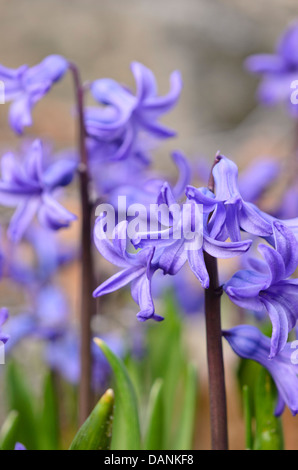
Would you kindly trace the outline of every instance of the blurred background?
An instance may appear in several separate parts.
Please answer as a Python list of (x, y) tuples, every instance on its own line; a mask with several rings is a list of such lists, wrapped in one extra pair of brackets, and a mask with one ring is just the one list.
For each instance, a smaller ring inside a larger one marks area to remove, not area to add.
[[(49, 54), (60, 54), (77, 63), (85, 80), (110, 77), (134, 87), (129, 65), (135, 59), (153, 70), (162, 94), (168, 90), (168, 77), (173, 70), (179, 69), (183, 75), (184, 88), (179, 105), (164, 121), (178, 131), (178, 137), (162, 145), (154, 161), (156, 168), (176, 175), (168, 153), (174, 149), (182, 149), (190, 159), (202, 157), (212, 160), (217, 150), (232, 158), (243, 168), (258, 157), (267, 155), (276, 159), (285, 159), (292, 148), (293, 123), (282, 108), (271, 110), (260, 108), (255, 99), (257, 79), (244, 72), (243, 61), (248, 55), (258, 52), (271, 52), (278, 37), (287, 24), (298, 16), (297, 3), (293, 0), (253, 0), (249, 2), (240, 0), (83, 0), (0, 0), (0, 63), (13, 68), (25, 63), (33, 65)], [(75, 129), (72, 117), (73, 107), (72, 84), (69, 78), (58, 85), (34, 110), (35, 127), (28, 133), (54, 139), (58, 148), (71, 147), (75, 141)], [(196, 434), (195, 448), (209, 448), (209, 434), (204, 334), (202, 322), (199, 318), (189, 327), (186, 319), (185, 336), (190, 356), (199, 364), (200, 386), (200, 413)], [(236, 392), (233, 368), (228, 366), (235, 358), (227, 347), (225, 353), (227, 375), (228, 403), (231, 449), (242, 449), (244, 444), (244, 436), (240, 405)], [(17, 140), (7, 125), (7, 107), (0, 106), (0, 152), (17, 145)], [(298, 422), (287, 411), (284, 416), (287, 449), (298, 448)], [(77, 266), (72, 266), (62, 280), (69, 292), (69, 297), (74, 309), (78, 301), (75, 287), (78, 281)], [(273, 203), (278, 194), (278, 188), (274, 189), (263, 202), (263, 208)], [(75, 192), (69, 196), (69, 207), (79, 213)], [(76, 239), (78, 230), (76, 226), (64, 236)], [(129, 313), (133, 322), (135, 316)], [(192, 326), (197, 321), (197, 329)]]

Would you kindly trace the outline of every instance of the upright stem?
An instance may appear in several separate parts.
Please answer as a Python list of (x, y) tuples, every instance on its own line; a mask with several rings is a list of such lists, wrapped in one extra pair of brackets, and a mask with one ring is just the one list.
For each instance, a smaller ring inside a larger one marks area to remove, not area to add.
[(210, 414), (212, 450), (228, 450), (227, 418), (226, 397), (222, 341), (220, 307), (220, 299), (221, 295), (219, 291), (217, 263), (217, 260), (205, 252), (204, 256), (206, 265), (210, 279), (210, 284), (209, 288), (205, 290), (205, 307), (206, 325), (207, 347), (207, 353), (209, 380)]
[(80, 322), (81, 326), (80, 351), (81, 377), (79, 387), (79, 421), (81, 425), (87, 418), (91, 410), (92, 405), (91, 382), (92, 357), (91, 354), (91, 320), (94, 304), (92, 293), (94, 285), (93, 265), (91, 247), (91, 228), (92, 206), (89, 197), (89, 193), (88, 189), (89, 185), (88, 164), (86, 145), (86, 133), (84, 121), (84, 109), (83, 105), (84, 93), (80, 78), (79, 71), (75, 65), (71, 64), (70, 69), (72, 73), (74, 81), (77, 105), (78, 121), (78, 142), (80, 157), (79, 173), (80, 183), (80, 194), (82, 218), (81, 231), (81, 246), (82, 252), (81, 267), (81, 301)]
[[(204, 257), (206, 266), (210, 280), (209, 288), (205, 290), (205, 310), (206, 326), (207, 352), (209, 383), (210, 416), (212, 449), (215, 450), (228, 450), (227, 414), (224, 366), (222, 344), (221, 317), (221, 295), (222, 291), (219, 286), (218, 276), (217, 259), (205, 252)], [(214, 184), (212, 171), (209, 183), (209, 189), (214, 192)], [(220, 160), (217, 157), (215, 164)]]

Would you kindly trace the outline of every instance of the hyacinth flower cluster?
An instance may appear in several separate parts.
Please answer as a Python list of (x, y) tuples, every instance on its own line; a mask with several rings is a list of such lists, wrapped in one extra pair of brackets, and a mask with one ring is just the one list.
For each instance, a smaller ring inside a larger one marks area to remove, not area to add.
[[(159, 96), (154, 75), (148, 68), (139, 63), (132, 63), (132, 71), (136, 81), (136, 93), (110, 79), (96, 80), (86, 87), (81, 84), (77, 67), (62, 56), (52, 55), (33, 67), (23, 66), (17, 69), (9, 69), (1, 65), (0, 78), (4, 85), (6, 102), (11, 102), (9, 113), (9, 125), (18, 136), (22, 136), (26, 128), (33, 125), (33, 108), (67, 73), (72, 74), (75, 86), (76, 114), (80, 123), (79, 128), (80, 147), (79, 153), (70, 151), (71, 157), (60, 154), (54, 155), (49, 151), (48, 143), (38, 139), (24, 141), (19, 150), (5, 153), (1, 158), (0, 202), (4, 206), (16, 209), (8, 225), (2, 268), (3, 277), (19, 285), (30, 298), (30, 304), (9, 320), (1, 337), (6, 342), (10, 334), (11, 339), (7, 347), (7, 355), (24, 340), (36, 340), (45, 342), (44, 359), (50, 368), (58, 372), (68, 381), (81, 387), (89, 368), (92, 379), (86, 388), (92, 385), (97, 390), (105, 386), (110, 369), (102, 353), (92, 343), (91, 327), (86, 312), (90, 315), (95, 312), (95, 304), (90, 305), (89, 283), (82, 283), (82, 322), (87, 324), (87, 336), (78, 333), (69, 316), (69, 306), (63, 292), (57, 285), (54, 279), (59, 270), (80, 256), (92, 251), (88, 234), (91, 230), (91, 210), (94, 194), (114, 202), (118, 194), (127, 194), (134, 202), (148, 184), (148, 192), (142, 200), (152, 200), (155, 196), (155, 188), (160, 188), (164, 182), (148, 170), (151, 150), (159, 140), (174, 136), (175, 132), (162, 125), (160, 120), (178, 101), (182, 86), (180, 72), (174, 72), (170, 78), (170, 92), (164, 96)], [(87, 223), (82, 221), (82, 245), (80, 249), (61, 245), (56, 236), (56, 232), (71, 225), (78, 218), (60, 203), (60, 197), (74, 179), (77, 174), (81, 185), (82, 217)], [(123, 353), (124, 345), (120, 338), (112, 334), (106, 335), (106, 342), (120, 357)], [(33, 264), (23, 261), (22, 248), (23, 244), (30, 245), (37, 259)], [(82, 95), (89, 92), (98, 104), (92, 108), (83, 107)], [(95, 276), (89, 262), (83, 262), (82, 278)], [(1, 317), (1, 325), (7, 319), (8, 313), (5, 308)], [(177, 153), (174, 158), (178, 167), (182, 161)], [(179, 180), (175, 188), (177, 194), (182, 190)], [(86, 410), (80, 420), (86, 419)], [(141, 285), (135, 291), (146, 288)], [(86, 404), (86, 394), (82, 399)]]
[[(258, 179), (255, 183), (254, 171), (239, 178), (237, 165), (230, 158), (218, 153), (211, 169), (209, 181), (202, 187), (193, 186), (194, 170), (181, 152), (173, 152), (172, 158), (179, 172), (176, 184), (151, 170), (152, 152), (158, 142), (175, 136), (175, 132), (162, 125), (162, 119), (178, 102), (183, 87), (179, 71), (171, 73), (169, 94), (160, 97), (153, 72), (141, 64), (133, 61), (131, 68), (136, 83), (135, 92), (111, 79), (99, 79), (83, 85), (77, 66), (60, 56), (53, 54), (34, 67), (23, 66), (18, 69), (9, 69), (0, 65), (0, 79), (5, 84), (6, 101), (10, 101), (9, 122), (13, 131), (20, 136), (26, 127), (33, 125), (32, 113), (35, 106), (68, 71), (74, 79), (79, 153), (73, 158), (49, 155), (45, 144), (38, 137), (18, 152), (4, 153), (1, 162), (0, 201), (2, 205), (16, 209), (7, 227), (7, 238), (12, 256), (1, 259), (3, 277), (8, 278), (30, 292), (33, 309), (12, 316), (2, 331), (2, 326), (8, 318), (7, 308), (0, 311), (0, 341), (7, 344), (8, 353), (26, 338), (42, 340), (45, 344), (44, 357), (50, 369), (59, 373), (69, 382), (79, 386), (79, 415), (82, 423), (90, 412), (90, 390), (105, 387), (110, 370), (101, 352), (93, 343), (92, 317), (97, 309), (92, 293), (96, 276), (92, 255), (93, 243), (103, 259), (120, 269), (93, 291), (95, 299), (130, 285), (132, 298), (138, 306), (137, 319), (141, 322), (166, 320), (154, 303), (154, 280), (161, 276), (175, 280), (178, 290), (186, 279), (183, 275), (185, 268), (190, 270), (198, 287), (193, 298), (201, 306), (203, 289), (205, 293), (205, 313), (211, 401), (212, 442), (214, 448), (227, 448), (226, 410), (221, 339), (223, 335), (238, 356), (258, 362), (269, 371), (279, 392), (275, 413), (279, 416), (287, 405), (294, 416), (297, 412), (297, 364), (292, 361), (289, 336), (297, 324), (297, 280), (294, 275), (298, 265), (298, 219), (280, 219), (259, 209), (256, 203), (260, 195), (277, 175), (279, 168), (271, 162), (259, 162)], [(294, 24), (283, 37), (274, 56), (253, 57), (247, 61), (247, 66), (264, 77), (260, 95), (263, 102), (272, 103), (285, 98), (285, 89), (298, 67), (296, 58), (297, 28)], [(58, 270), (75, 258), (81, 260), (81, 288), (80, 333), (69, 317), (70, 310), (63, 293), (55, 284), (54, 277)], [(76, 222), (77, 218), (57, 198), (74, 180), (76, 175), (79, 181), (81, 209), (81, 245), (79, 249), (62, 248), (56, 240), (57, 232)], [(242, 325), (222, 331), (220, 320), (220, 299), (224, 292), (237, 307), (267, 316), (272, 325), (271, 339), (254, 326)], [(117, 211), (117, 196), (126, 196), (128, 204), (141, 203), (147, 211), (152, 204), (163, 210), (152, 219), (151, 212), (146, 212), (145, 224), (137, 224), (137, 216), (124, 218)], [(242, 257), (250, 256), (248, 267), (235, 273), (222, 285), (218, 279), (217, 260)], [(101, 212), (92, 227), (95, 203), (98, 199), (110, 202), (117, 213), (115, 229), (110, 233), (105, 211)], [(37, 259), (34, 267), (28, 267), (17, 254), (20, 243), (32, 243)], [(109, 334), (106, 341), (118, 356), (124, 356), (123, 342)], [(98, 105), (85, 107), (85, 96), (88, 92)], [(256, 245), (261, 256), (254, 254)], [(131, 233), (131, 222), (136, 230)]]
[[(281, 383), (276, 379), (279, 375), (279, 357), (285, 357), (286, 368), (292, 371), (290, 377), (295, 378), (294, 383), (289, 377), (289, 387), (283, 395), (284, 401), (295, 415), (293, 404), (293, 392), (296, 382), (296, 369), (291, 364), (288, 355), (283, 356), (284, 349), (289, 349), (287, 343), (289, 332), (295, 327), (298, 317), (297, 304), (297, 279), (290, 279), (298, 266), (296, 220), (281, 221), (265, 214), (252, 203), (242, 200), (238, 182), (238, 169), (234, 162), (223, 156), (218, 155), (212, 173), (215, 193), (206, 187), (198, 188), (188, 185), (185, 189), (186, 200), (183, 204), (200, 205), (203, 211), (202, 244), (200, 248), (195, 247), (197, 233), (193, 233), (193, 238), (175, 240), (174, 234), (182, 223), (191, 228), (191, 222), (185, 218), (158, 232), (141, 232), (133, 239), (129, 240), (126, 234), (121, 236), (121, 244), (114, 235), (112, 243), (103, 232), (104, 216), (96, 221), (94, 234), (97, 248), (104, 257), (117, 266), (126, 268), (105, 282), (94, 291), (94, 296), (100, 296), (114, 291), (131, 282), (133, 299), (138, 303), (141, 309), (137, 316), (140, 320), (149, 319), (161, 320), (154, 310), (150, 284), (155, 272), (159, 271), (166, 275), (175, 276), (187, 262), (196, 277), (204, 288), (208, 289), (210, 285), (210, 277), (206, 264), (204, 252), (215, 258), (229, 258), (246, 253), (252, 245), (252, 240), (262, 238), (271, 242), (259, 244), (258, 248), (265, 261), (253, 256), (250, 261), (251, 269), (238, 272), (222, 287), (235, 304), (246, 309), (258, 312), (267, 312), (272, 324), (272, 336), (271, 341), (266, 337), (266, 350), (261, 342), (255, 341), (255, 349), (251, 348), (251, 354), (241, 351), (241, 346), (233, 348), (240, 357), (247, 357), (266, 365), (279, 387)], [(168, 183), (164, 183), (157, 200), (170, 208), (175, 198)], [(236, 344), (237, 334), (246, 331), (244, 326), (231, 331), (231, 335)], [(115, 230), (126, 231), (126, 223), (122, 222)], [(126, 250), (133, 245), (137, 253), (131, 253)], [(196, 211), (189, 211), (190, 218), (195, 216)], [(229, 340), (229, 330), (224, 335)], [(261, 357), (267, 358), (262, 363)], [(241, 234), (246, 234), (243, 240)], [(138, 264), (135, 259), (141, 259)], [(280, 405), (277, 410), (283, 409)]]
[(271, 106), (280, 103), (286, 103), (291, 114), (296, 118), (297, 116), (297, 84), (298, 62), (297, 46), (298, 42), (298, 23), (294, 22), (282, 35), (279, 40), (274, 54), (258, 54), (248, 57), (245, 62), (245, 66), (247, 70), (254, 74), (260, 75), (262, 79), (261, 83), (258, 89), (257, 97), (261, 103), (267, 106)]

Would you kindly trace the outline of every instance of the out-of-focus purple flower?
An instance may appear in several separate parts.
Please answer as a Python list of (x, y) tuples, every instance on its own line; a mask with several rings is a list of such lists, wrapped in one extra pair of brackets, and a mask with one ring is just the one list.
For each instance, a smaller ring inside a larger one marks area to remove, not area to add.
[(201, 286), (197, 283), (190, 270), (188, 265), (185, 264), (181, 270), (174, 276), (164, 276), (161, 272), (156, 274), (156, 275), (153, 279), (152, 288), (153, 296), (161, 298), (164, 296), (167, 291), (171, 292), (177, 303), (179, 312), (186, 315), (196, 315), (203, 312), (204, 300), (204, 291)]
[[(80, 369), (80, 345), (79, 336), (75, 330), (70, 329), (61, 337), (48, 343), (45, 350), (45, 359), (50, 368), (58, 372), (68, 382), (74, 385), (79, 384), (81, 374)], [(106, 386), (111, 372), (110, 367), (101, 350), (92, 343), (92, 385), (95, 390), (103, 390)], [(104, 339), (115, 354), (122, 357), (124, 352), (123, 342), (120, 338), (114, 335), (107, 335)]]
[(240, 193), (238, 182), (238, 169), (236, 164), (224, 156), (218, 156), (218, 163), (214, 166), (212, 174), (214, 178), (216, 192), (216, 196), (206, 188), (196, 188), (192, 186), (187, 187), (186, 194), (189, 199), (194, 200), (199, 204), (202, 204), (204, 213), (208, 214), (212, 214), (208, 226), (210, 232), (210, 236), (219, 240), (225, 240), (229, 238), (233, 241), (241, 241), (241, 236), (240, 231), (241, 229), (253, 235), (262, 236), (268, 236), (272, 234), (272, 225), (264, 219), (253, 204), (245, 202)]
[(295, 327), (298, 316), (297, 306), (298, 296), (298, 279), (288, 279), (296, 270), (298, 263), (298, 257), (297, 242), (292, 231), (276, 220), (273, 225), (275, 248), (261, 243), (258, 248), (265, 261), (253, 257), (250, 262), (251, 269), (239, 271), (225, 284), (224, 289), (232, 301), (241, 307), (253, 310), (261, 313), (267, 310), (272, 324), (272, 336), (270, 354), (271, 359), (282, 350), (286, 344), (289, 331)]
[(278, 392), (278, 400), (275, 412), (275, 416), (280, 416), (284, 410), (286, 404), (294, 417), (298, 412), (298, 397), (297, 393), (298, 387), (298, 365), (292, 362), (291, 358), (293, 351), (290, 344), (286, 344), (282, 352), (280, 352), (272, 359), (268, 358), (270, 347), (270, 339), (261, 333), (256, 327), (247, 325), (240, 325), (229, 330), (223, 331), (223, 335), (230, 345), (236, 354), (242, 358), (254, 360), (259, 363), (267, 369), (271, 375), (276, 385)]
[(181, 75), (178, 71), (172, 73), (170, 80), (171, 88), (169, 94), (165, 96), (158, 96), (156, 80), (152, 72), (143, 65), (137, 62), (133, 62), (131, 67), (136, 83), (136, 96), (130, 90), (111, 79), (100, 79), (92, 83), (90, 88), (92, 95), (96, 101), (106, 107), (94, 108), (86, 108), (85, 117), (86, 128), (89, 136), (96, 139), (101, 144), (103, 154), (108, 155), (110, 159), (118, 160), (125, 158), (134, 153), (141, 153), (138, 147), (138, 133), (142, 131), (157, 138), (167, 138), (176, 134), (158, 122), (161, 117), (175, 106), (181, 93), (182, 85)]
[(30, 337), (41, 340), (50, 341), (60, 337), (64, 335), (69, 327), (69, 306), (63, 292), (57, 287), (53, 285), (49, 285), (42, 288), (34, 300), (32, 312), (20, 313), (11, 317), (7, 323), (7, 331), (10, 336), (10, 340), (7, 346), (7, 354), (23, 340)]
[(99, 217), (96, 222), (94, 232), (94, 238), (97, 249), (101, 253), (103, 257), (116, 266), (123, 268), (123, 270), (114, 275), (102, 284), (94, 291), (93, 296), (98, 297), (115, 291), (131, 283), (131, 291), (133, 299), (140, 307), (140, 311), (136, 316), (141, 322), (151, 318), (160, 322), (163, 318), (155, 314), (155, 310), (152, 298), (151, 289), (151, 279), (158, 266), (152, 265), (152, 260), (154, 253), (154, 248), (147, 248), (134, 253), (127, 252), (127, 222), (123, 221), (117, 225), (112, 235), (112, 241), (109, 240), (105, 231), (105, 217)]
[(276, 180), (280, 173), (280, 163), (271, 159), (259, 158), (251, 164), (240, 174), (239, 179), (239, 191), (244, 201), (249, 202), (255, 203), (262, 195)]
[(288, 188), (285, 192), (282, 198), (280, 206), (274, 212), (275, 216), (281, 219), (293, 219), (298, 217), (298, 188), (297, 183)]
[(273, 105), (279, 102), (286, 102), (291, 113), (296, 117), (298, 116), (298, 109), (297, 105), (293, 104), (291, 100), (291, 95), (294, 91), (291, 87), (292, 82), (298, 79), (298, 23), (294, 22), (283, 34), (278, 43), (274, 54), (259, 54), (248, 57), (245, 62), (245, 66), (250, 72), (262, 76), (262, 81), (258, 90), (258, 98), (261, 103), (268, 106)]
[[(150, 170), (145, 166), (136, 158), (129, 158), (131, 159), (119, 162), (112, 162), (106, 161), (99, 164), (94, 164), (94, 171), (92, 171), (92, 177), (97, 189), (97, 193), (101, 198), (105, 197), (107, 202), (113, 205), (116, 211), (118, 210), (119, 197), (126, 197), (126, 207), (136, 203), (146, 206), (156, 203), (158, 195), (165, 181), (161, 175), (157, 175)], [(190, 183), (191, 171), (190, 166), (185, 156), (180, 151), (174, 151), (171, 156), (174, 163), (178, 171), (178, 177), (175, 183), (171, 185), (172, 190), (176, 198), (179, 199), (183, 196), (186, 186)], [(99, 174), (95, 175), (96, 171)]]
[(8, 312), (7, 308), (1, 308), (0, 311), (0, 342), (3, 344), (7, 344), (5, 343), (9, 340), (10, 336), (4, 333), (3, 333), (1, 328), (3, 325), (7, 320), (9, 316), (9, 312)]
[(4, 262), (4, 275), (16, 282), (35, 292), (37, 286), (40, 286), (50, 282), (53, 276), (59, 268), (69, 264), (75, 260), (78, 256), (78, 249), (68, 243), (67, 245), (60, 240), (56, 232), (37, 225), (32, 225), (26, 232), (24, 236), (25, 240), (29, 242), (34, 251), (35, 259), (33, 260), (24, 259), (21, 245), (17, 247), (15, 245), (6, 247)]
[(46, 362), (52, 370), (59, 372), (66, 381), (74, 385), (78, 384), (80, 379), (80, 363), (79, 340), (77, 333), (69, 328), (65, 335), (50, 342), (46, 345), (44, 357)]
[(45, 227), (55, 230), (68, 226), (77, 217), (57, 202), (54, 196), (57, 190), (69, 184), (74, 176), (77, 166), (77, 162), (73, 160), (60, 160), (51, 164), (45, 168), (43, 158), (43, 148), (40, 140), (33, 141), (33, 143), (23, 162), (19, 162), (17, 156), (11, 153), (6, 154), (2, 157), (1, 164), (1, 169), (2, 177), (0, 183), (0, 202), (4, 205), (13, 207), (17, 205), (17, 209), (11, 220), (8, 233), (10, 237), (13, 241), (19, 241), (36, 214), (40, 223)]
[(15, 444), (15, 446), (14, 450), (22, 451), (27, 450), (25, 446), (22, 444), (18, 442)]
[(12, 101), (9, 116), (9, 121), (12, 128), (17, 134), (23, 134), (24, 127), (32, 125), (31, 111), (34, 106), (51, 88), (54, 83), (61, 79), (68, 69), (68, 61), (59, 55), (50, 55), (37, 65), (30, 68), (25, 64), (17, 69), (9, 69), (0, 64), (0, 80), (4, 83), (5, 91), (5, 102)]
[[(209, 276), (205, 265), (204, 256), (204, 251), (217, 258), (229, 258), (245, 252), (251, 247), (251, 240), (246, 241), (228, 242), (217, 240), (211, 236), (206, 215), (202, 218), (202, 226), (199, 227), (199, 211), (194, 200), (190, 200), (183, 204), (180, 211), (179, 216), (172, 220), (172, 225), (168, 228), (158, 231), (139, 232), (132, 241), (137, 248), (142, 247), (150, 248), (155, 247), (155, 254), (153, 260), (164, 273), (172, 275), (177, 274), (187, 260), (192, 271), (199, 280), (204, 288), (208, 288), (209, 284)], [(160, 205), (168, 206), (170, 215), (169, 220), (171, 223), (171, 207), (176, 204), (175, 196), (167, 182), (162, 187), (158, 201)]]

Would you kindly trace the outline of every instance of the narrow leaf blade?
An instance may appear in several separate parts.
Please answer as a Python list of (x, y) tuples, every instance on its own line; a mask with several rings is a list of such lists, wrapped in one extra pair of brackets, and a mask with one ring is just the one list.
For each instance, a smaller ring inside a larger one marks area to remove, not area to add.
[(114, 393), (112, 389), (108, 389), (99, 401), (85, 422), (81, 427), (75, 437), (70, 447), (70, 450), (109, 450), (111, 445), (112, 429), (114, 406)]
[[(139, 450), (141, 446), (140, 428), (136, 394), (133, 386), (123, 362), (115, 355), (103, 341), (96, 337), (94, 341), (101, 349), (109, 363), (113, 371), (115, 378), (115, 418), (120, 414), (122, 418), (122, 449), (117, 450)], [(116, 419), (115, 420), (115, 427), (116, 425)]]

